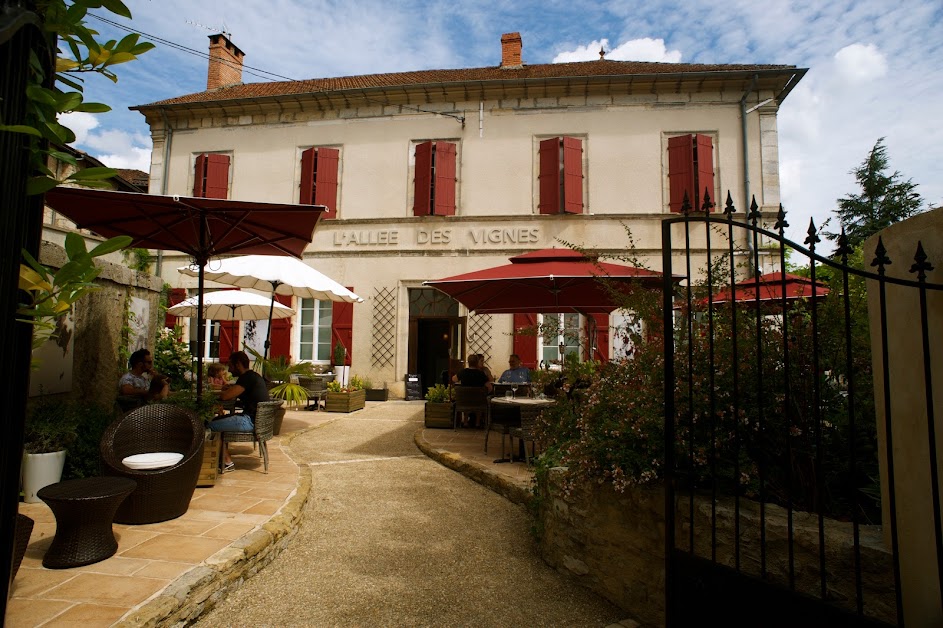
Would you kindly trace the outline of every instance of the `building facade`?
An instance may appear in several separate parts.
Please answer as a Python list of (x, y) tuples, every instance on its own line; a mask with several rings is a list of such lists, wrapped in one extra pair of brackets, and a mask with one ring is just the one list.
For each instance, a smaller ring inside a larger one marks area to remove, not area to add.
[[(136, 107), (147, 119), (153, 138), (150, 193), (209, 196), (255, 201), (320, 204), (328, 207), (305, 254), (305, 261), (366, 299), (346, 308), (318, 302), (292, 302), (299, 314), (272, 333), (272, 352), (327, 365), (338, 342), (344, 345), (350, 370), (403, 395), (405, 373), (420, 373), (428, 386), (469, 353), (483, 353), (495, 374), (500, 374), (509, 353), (517, 352), (530, 367), (559, 356), (559, 339), (514, 334), (530, 320), (516, 314), (477, 316), (421, 282), (507, 263), (509, 257), (534, 250), (576, 244), (604, 255), (624, 254), (634, 242), (634, 255), (655, 271), (661, 269), (661, 220), (681, 210), (684, 199), (699, 207), (706, 189), (712, 200), (730, 197), (741, 214), (754, 197), (764, 215), (775, 216), (779, 203), (777, 109), (806, 71), (792, 66), (671, 64), (612, 61), (524, 65), (520, 34), (510, 32), (501, 38), (499, 66), (411, 72), (260, 84), (241, 84), (242, 51), (223, 35), (211, 36), (207, 91)], [(594, 358), (616, 358), (623, 349), (608, 331), (622, 320), (617, 313), (599, 327)], [(193, 291), (195, 282), (175, 271), (189, 260), (165, 251), (160, 272), (167, 283)], [(561, 316), (561, 326), (585, 329), (587, 321)], [(591, 350), (574, 346), (584, 359)]]

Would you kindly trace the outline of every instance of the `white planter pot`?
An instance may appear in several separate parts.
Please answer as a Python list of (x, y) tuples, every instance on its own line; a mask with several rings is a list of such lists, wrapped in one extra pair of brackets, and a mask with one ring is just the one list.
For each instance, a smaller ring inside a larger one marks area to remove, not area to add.
[(339, 382), (342, 387), (346, 387), (349, 382), (350, 366), (335, 366), (334, 369), (335, 377), (335, 381)]
[(44, 487), (59, 482), (61, 478), (66, 454), (66, 449), (57, 452), (38, 454), (24, 453), (22, 470), (24, 501), (28, 503), (36, 503), (41, 501), (35, 494)]

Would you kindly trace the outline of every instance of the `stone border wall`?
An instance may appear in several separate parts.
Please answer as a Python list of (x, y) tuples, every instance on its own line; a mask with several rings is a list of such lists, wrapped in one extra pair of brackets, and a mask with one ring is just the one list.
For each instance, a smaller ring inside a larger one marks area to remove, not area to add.
[[(541, 531), (540, 548), (544, 560), (559, 571), (573, 575), (577, 581), (600, 594), (646, 624), (665, 625), (665, 545), (664, 492), (662, 487), (635, 487), (620, 495), (607, 483), (582, 487), (565, 496), (559, 483), (564, 469), (556, 468), (539, 482), (538, 526)], [(897, 622), (891, 553), (883, 545), (880, 526), (860, 526), (860, 538), (865, 615), (893, 624)], [(854, 555), (851, 523), (825, 520), (825, 531), (829, 594), (837, 604), (854, 609)], [(793, 513), (796, 590), (819, 596), (818, 517), (806, 513)], [(767, 566), (769, 579), (785, 585), (787, 565), (787, 511), (775, 505), (766, 505)], [(759, 573), (759, 504), (745, 499), (740, 501), (741, 571), (752, 576)], [(734, 566), (733, 500), (717, 501), (717, 563)], [(711, 557), (710, 523), (712, 518), (710, 499), (698, 496), (694, 504), (696, 556)], [(678, 503), (678, 539), (688, 538), (690, 501), (682, 497)]]

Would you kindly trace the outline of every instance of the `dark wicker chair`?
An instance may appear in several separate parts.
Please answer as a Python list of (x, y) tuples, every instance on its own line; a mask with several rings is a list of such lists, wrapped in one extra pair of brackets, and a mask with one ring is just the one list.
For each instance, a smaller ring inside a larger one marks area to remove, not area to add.
[(305, 409), (310, 410), (313, 403), (315, 410), (320, 410), (321, 402), (325, 397), (327, 390), (327, 380), (319, 377), (314, 377), (298, 376), (298, 384), (306, 390), (308, 397), (308, 403)]
[[(129, 524), (153, 523), (173, 519), (186, 513), (196, 485), (202, 464), (205, 429), (203, 422), (194, 412), (174, 405), (164, 404), (153, 404), (136, 409), (117, 419), (106, 429), (100, 444), (103, 474), (129, 478), (137, 482), (137, 488), (123, 501), (114, 518), (115, 522)], [(141, 470), (127, 468), (121, 461), (128, 456), (154, 452), (174, 452), (183, 454), (183, 458), (176, 465), (159, 469)]]
[[(513, 457), (514, 450), (514, 439), (517, 438), (522, 441), (521, 446), (524, 452), (525, 460), (526, 464), (530, 464), (530, 459), (536, 457), (537, 449), (537, 444), (535, 436), (535, 431), (536, 419), (542, 409), (526, 406), (520, 406), (520, 427), (510, 427), (510, 446)], [(527, 441), (532, 442), (532, 452), (528, 455), (527, 446)]]
[(220, 432), (224, 443), (239, 442), (250, 442), (257, 443), (264, 463), (264, 472), (267, 473), (269, 462), (266, 442), (273, 437), (276, 412), (283, 404), (285, 400), (271, 400), (257, 404), (256, 416), (254, 418), (254, 430), (250, 432), (238, 432), (230, 431)]
[(489, 400), (487, 387), (481, 386), (467, 386), (455, 385), (452, 390), (453, 400), (453, 429), (457, 428), (460, 414), (475, 413), (480, 425), (487, 426), (488, 422), (489, 408)]

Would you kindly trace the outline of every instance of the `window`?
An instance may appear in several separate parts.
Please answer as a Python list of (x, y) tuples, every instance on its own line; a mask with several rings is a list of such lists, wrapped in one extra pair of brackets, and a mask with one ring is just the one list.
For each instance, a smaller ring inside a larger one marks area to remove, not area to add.
[(580, 352), (580, 315), (573, 313), (565, 314), (541, 314), (539, 322), (539, 335), (538, 339), (540, 360), (544, 362), (558, 362), (565, 356), (569, 356), (575, 353), (579, 358)]
[(539, 171), (538, 177), (539, 189), (539, 199), (538, 210), (540, 214), (582, 213), (584, 205), (583, 192), (583, 141), (577, 138), (564, 136), (540, 140), (538, 153)]
[(326, 364), (330, 363), (332, 355), (332, 347), (331, 340), (333, 303), (327, 300), (301, 299), (300, 312), (300, 341), (298, 353), (300, 360)]
[(415, 151), (413, 213), (417, 216), (435, 215), (444, 216), (454, 215), (456, 210), (456, 201), (457, 145), (451, 142), (439, 141), (427, 141), (416, 144)]
[(714, 185), (713, 150), (713, 141), (710, 136), (699, 134), (688, 134), (668, 138), (668, 165), (669, 207), (671, 212), (681, 212), (685, 195), (693, 211), (699, 211), (703, 200), (705, 190), (711, 195), (714, 206), (713, 211), (717, 211), (718, 207)]
[(301, 157), (301, 174), (299, 202), (303, 204), (310, 204), (323, 205), (328, 208), (321, 219), (333, 219), (337, 217), (337, 202), (339, 179), (339, 159), (340, 151), (334, 148), (324, 147), (312, 147), (303, 151)]
[(611, 335), (612, 345), (612, 356), (614, 360), (633, 359), (636, 345), (642, 339), (643, 328), (641, 319), (632, 312), (624, 310), (618, 310), (612, 314), (613, 324), (613, 331)]
[(230, 156), (226, 154), (212, 153), (203, 153), (196, 156), (195, 161), (193, 195), (195, 197), (224, 199), (229, 198), (229, 184)]

